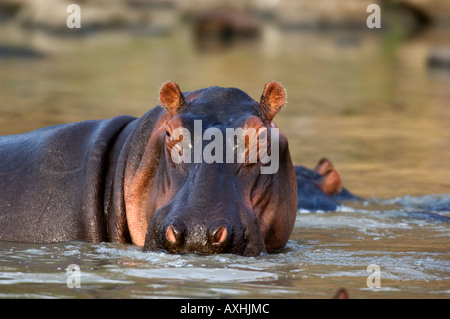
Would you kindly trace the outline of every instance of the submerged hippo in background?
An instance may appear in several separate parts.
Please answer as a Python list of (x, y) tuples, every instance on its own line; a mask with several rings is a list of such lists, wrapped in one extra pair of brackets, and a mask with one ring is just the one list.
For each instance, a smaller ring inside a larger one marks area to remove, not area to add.
[[(36, 243), (82, 240), (93, 242), (112, 241), (140, 245), (145, 250), (165, 250), (169, 252), (230, 253), (255, 256), (263, 252), (280, 250), (287, 243), (295, 223), (297, 207), (297, 193), (296, 176), (289, 152), (287, 138), (280, 132), (277, 150), (268, 142), (267, 154), (278, 154), (277, 172), (271, 174), (261, 174), (260, 169), (268, 165), (260, 161), (240, 163), (173, 162), (173, 154), (185, 155), (177, 143), (185, 137), (173, 136), (179, 127), (191, 130), (197, 119), (203, 122), (202, 134), (210, 127), (223, 132), (228, 128), (265, 128), (270, 133), (275, 126), (272, 119), (285, 103), (285, 89), (276, 82), (267, 83), (258, 103), (242, 91), (234, 88), (211, 87), (183, 94), (175, 83), (167, 82), (160, 89), (160, 104), (138, 119), (126, 115), (107, 120), (93, 120), (44, 128), (23, 134), (0, 137), (0, 240)], [(258, 145), (258, 158), (262, 149)]]
[(334, 167), (331, 161), (326, 158), (321, 159), (313, 170), (307, 168), (302, 166), (295, 166), (295, 170), (297, 178), (298, 208), (313, 211), (335, 211), (341, 201), (352, 200), (350, 201), (362, 200), (362, 198), (354, 195), (342, 186), (342, 180), (340, 174)]

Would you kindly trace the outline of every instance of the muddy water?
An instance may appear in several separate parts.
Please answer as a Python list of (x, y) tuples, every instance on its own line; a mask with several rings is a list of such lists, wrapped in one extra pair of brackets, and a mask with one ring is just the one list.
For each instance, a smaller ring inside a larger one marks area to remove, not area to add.
[[(40, 39), (47, 55), (36, 59), (8, 58), (0, 60), (0, 134), (15, 134), (48, 125), (127, 114), (139, 116), (158, 103), (158, 89), (165, 80), (175, 80), (186, 91), (213, 85), (240, 87), (257, 100), (266, 81), (277, 80), (284, 84), (288, 93), (288, 104), (277, 117), (277, 124), (289, 138), (294, 163), (312, 166), (324, 155), (332, 159), (344, 178), (344, 184), (355, 193), (368, 199), (362, 203), (345, 203), (337, 213), (299, 211), (293, 234), (285, 250), (279, 253), (252, 258), (229, 255), (170, 255), (162, 253), (144, 253), (137, 247), (112, 243), (90, 244), (80, 242), (41, 244), (0, 243), (0, 297), (76, 298), (93, 297), (144, 297), (331, 298), (338, 288), (346, 287), (353, 298), (450, 298), (450, 223), (441, 220), (439, 216), (450, 216), (450, 73), (446, 71), (430, 72), (424, 62), (429, 49), (448, 43), (449, 31), (430, 31), (408, 40), (396, 39), (393, 35), (378, 33), (322, 33), (296, 32), (281, 33), (269, 27), (260, 42), (215, 53), (198, 53), (186, 28), (167, 37), (155, 38), (114, 33), (75, 39)], [(75, 273), (66, 273), (66, 268), (73, 263), (80, 267), (80, 288), (69, 288), (66, 281)], [(366, 272), (369, 265), (378, 265), (379, 273)], [(367, 281), (371, 286), (379, 276), (379, 288), (369, 288)]]

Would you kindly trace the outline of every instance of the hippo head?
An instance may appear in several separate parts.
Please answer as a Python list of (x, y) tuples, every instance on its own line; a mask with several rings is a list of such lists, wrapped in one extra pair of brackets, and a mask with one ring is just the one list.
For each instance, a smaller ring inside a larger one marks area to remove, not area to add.
[(284, 247), (294, 227), (297, 204), (296, 176), (289, 152), (287, 139), (271, 121), (285, 103), (285, 89), (275, 81), (266, 84), (259, 102), (255, 101), (242, 91), (235, 88), (212, 87), (183, 94), (175, 83), (169, 82), (163, 85), (160, 91), (161, 108), (156, 118), (151, 121), (152, 128), (138, 164), (125, 169), (124, 195), (127, 221), (132, 241), (146, 250), (162, 250), (174, 253), (194, 252), (207, 254), (216, 253), (230, 253), (255, 256), (267, 251), (275, 251)]

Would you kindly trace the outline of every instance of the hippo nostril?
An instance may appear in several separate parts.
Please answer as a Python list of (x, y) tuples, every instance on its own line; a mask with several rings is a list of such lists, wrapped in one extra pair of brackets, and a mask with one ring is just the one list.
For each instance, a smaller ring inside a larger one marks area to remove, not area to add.
[(165, 235), (167, 242), (173, 246), (178, 246), (183, 245), (186, 228), (183, 223), (178, 222), (176, 222), (169, 225), (166, 230)]
[(168, 241), (174, 244), (175, 242), (176, 244), (177, 239), (174, 231), (172, 226), (169, 226), (167, 229), (166, 233), (166, 237)]
[(226, 228), (227, 227), (221, 226), (214, 232), (213, 237), (213, 244), (220, 244), (225, 241), (228, 235), (228, 232)]

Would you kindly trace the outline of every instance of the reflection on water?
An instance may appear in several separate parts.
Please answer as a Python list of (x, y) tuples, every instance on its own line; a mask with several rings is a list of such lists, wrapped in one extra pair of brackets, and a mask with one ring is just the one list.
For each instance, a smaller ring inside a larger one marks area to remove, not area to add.
[[(188, 29), (181, 28), (167, 37), (153, 38), (144, 36), (130, 37), (119, 33), (60, 41), (61, 52), (38, 59), (0, 59), (0, 134), (15, 134), (48, 125), (128, 114), (139, 117), (158, 102), (158, 89), (166, 80), (175, 80), (185, 92), (214, 85), (239, 87), (258, 100), (265, 82), (273, 80), (281, 81), (288, 91), (288, 104), (276, 118), (277, 124), (289, 138), (291, 154), (295, 163), (312, 167), (323, 155), (332, 159), (344, 178), (344, 185), (353, 192), (368, 199), (364, 204), (347, 204), (336, 213), (299, 213), (295, 229), (286, 249), (279, 253), (252, 258), (227, 255), (208, 256), (143, 253), (138, 247), (108, 243), (94, 245), (83, 243), (66, 243), (39, 245), (0, 243), (0, 297), (283, 297), (296, 298), (309, 297), (330, 298), (341, 286), (349, 289), (351, 297), (398, 298), (448, 298), (450, 293), (449, 224), (421, 213), (431, 213), (449, 217), (449, 197), (450, 189), (450, 114), (448, 109), (450, 77), (448, 73), (431, 74), (425, 63), (428, 51), (450, 39), (448, 31), (433, 31), (402, 42), (387, 41), (386, 34), (329, 32), (281, 32), (268, 26), (257, 43), (212, 54), (198, 54)], [(81, 289), (67, 289), (65, 269), (70, 263), (81, 266)], [(381, 267), (381, 288), (373, 291), (366, 286), (367, 268), (372, 263)]]

